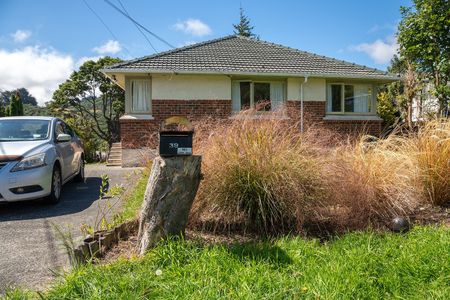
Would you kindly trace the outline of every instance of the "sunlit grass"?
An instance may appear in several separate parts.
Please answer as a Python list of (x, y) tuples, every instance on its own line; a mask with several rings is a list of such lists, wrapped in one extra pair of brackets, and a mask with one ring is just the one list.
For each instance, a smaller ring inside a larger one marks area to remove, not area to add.
[[(307, 240), (297, 237), (285, 237), (280, 239), (229, 246), (220, 245), (208, 246), (196, 241), (169, 241), (152, 250), (143, 258), (129, 261), (122, 259), (109, 265), (99, 266), (88, 265), (69, 274), (44, 295), (44, 299), (305, 299), (448, 299), (450, 291), (450, 232), (446, 228), (417, 227), (405, 235), (388, 233), (360, 232), (351, 233), (323, 244), (316, 240)], [(16, 293), (11, 299), (20, 299), (20, 294)]]

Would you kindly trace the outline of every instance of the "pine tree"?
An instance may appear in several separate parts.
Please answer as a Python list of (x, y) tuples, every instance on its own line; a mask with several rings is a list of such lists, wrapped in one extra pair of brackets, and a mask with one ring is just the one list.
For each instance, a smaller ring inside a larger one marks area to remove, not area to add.
[(246, 37), (258, 37), (251, 31), (255, 28), (254, 27), (250, 25), (250, 20), (244, 13), (242, 6), (240, 8), (240, 22), (237, 24), (233, 24), (235, 34), (240, 35)]
[(5, 107), (1, 104), (0, 105), (0, 117), (5, 117), (6, 115)]
[(12, 116), (23, 116), (24, 112), (23, 109), (23, 105), (19, 92), (17, 92), (11, 96), (10, 104), (9, 109), (9, 115)]

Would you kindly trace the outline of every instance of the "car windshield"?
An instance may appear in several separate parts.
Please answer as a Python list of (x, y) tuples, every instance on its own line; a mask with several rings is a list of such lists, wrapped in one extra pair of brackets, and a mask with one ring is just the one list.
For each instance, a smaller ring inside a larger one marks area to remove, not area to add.
[(0, 142), (19, 141), (28, 141), (43, 140), (49, 138), (50, 126), (50, 120), (22, 119), (0, 119)]

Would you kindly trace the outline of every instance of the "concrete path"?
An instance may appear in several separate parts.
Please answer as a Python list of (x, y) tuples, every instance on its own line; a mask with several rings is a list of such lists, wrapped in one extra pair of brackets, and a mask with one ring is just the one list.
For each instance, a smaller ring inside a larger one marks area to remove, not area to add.
[(101, 218), (102, 212), (106, 210), (107, 200), (116, 210), (121, 206), (120, 199), (106, 199), (98, 200), (102, 174), (108, 174), (110, 187), (120, 183), (127, 189), (133, 187), (140, 173), (140, 169), (132, 168), (108, 167), (101, 165), (86, 165), (86, 183), (67, 183), (63, 188), (61, 202), (56, 205), (47, 205), (39, 201), (34, 201), (0, 204), (0, 296), (7, 287), (19, 286), (24, 288), (43, 289), (54, 277), (54, 273), (68, 268), (68, 258), (62, 247), (60, 239), (56, 236), (53, 226), (57, 225), (65, 231), (71, 231), (76, 240), (82, 240), (80, 228), (83, 223), (92, 224)]

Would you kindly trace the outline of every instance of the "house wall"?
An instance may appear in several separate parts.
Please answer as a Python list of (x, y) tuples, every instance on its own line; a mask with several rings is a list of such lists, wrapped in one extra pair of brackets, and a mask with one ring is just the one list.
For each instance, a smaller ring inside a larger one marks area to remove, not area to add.
[(231, 99), (231, 80), (229, 77), (221, 75), (208, 76), (198, 75), (156, 75), (152, 77), (152, 99), (167, 100), (218, 100)]
[[(137, 152), (143, 149), (155, 149), (158, 145), (158, 132), (162, 121), (171, 116), (186, 116), (192, 121), (197, 121), (209, 117), (217, 119), (227, 119), (232, 116), (231, 81), (230, 77), (219, 75), (214, 76), (192, 75), (152, 75), (152, 114), (147, 116), (125, 117), (120, 120), (121, 130), (121, 139), (123, 151), (123, 166), (129, 166), (133, 160), (127, 160), (126, 157), (133, 158)], [(311, 124), (319, 125), (342, 134), (349, 134), (363, 130), (370, 134), (377, 136), (381, 133), (382, 120), (326, 120), (326, 80), (318, 78), (309, 78), (303, 87), (304, 95), (304, 111), (305, 127)], [(288, 115), (293, 121), (298, 122), (300, 118), (300, 87), (305, 78), (287, 78), (286, 105), (288, 109)]]
[(287, 99), (294, 101), (300, 101), (301, 99), (300, 91), (302, 82), (303, 84), (304, 101), (326, 101), (326, 80), (322, 78), (308, 78), (306, 84), (304, 78), (287, 78)]

